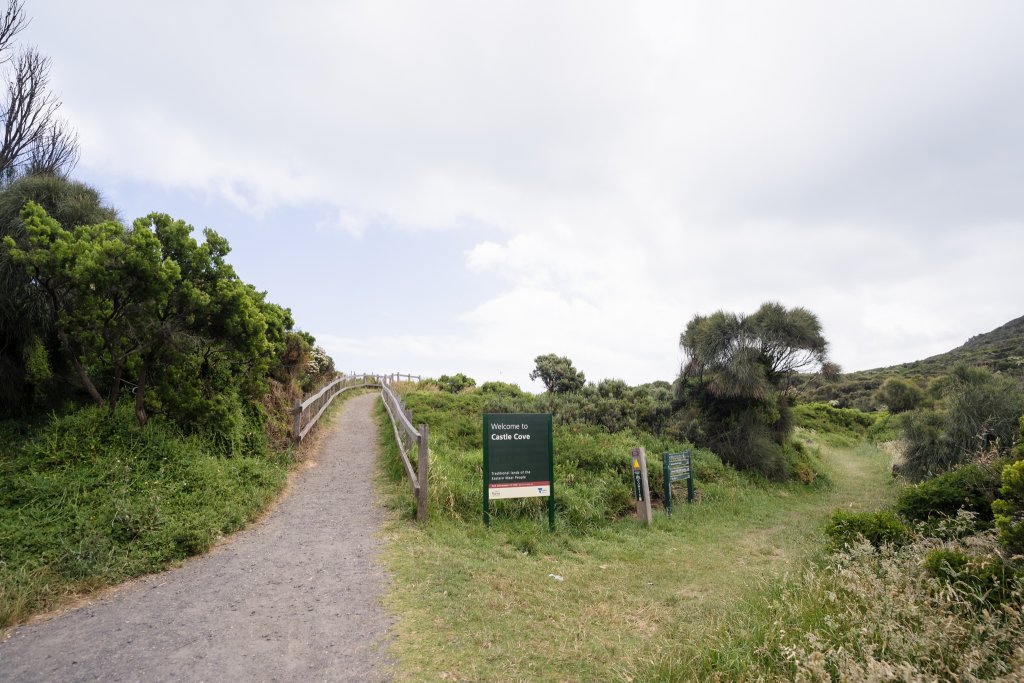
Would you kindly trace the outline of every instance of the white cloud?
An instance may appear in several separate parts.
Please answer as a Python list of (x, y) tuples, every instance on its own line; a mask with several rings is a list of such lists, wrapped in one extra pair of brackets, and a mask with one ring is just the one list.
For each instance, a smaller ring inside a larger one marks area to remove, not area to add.
[[(692, 315), (721, 308), (750, 311), (771, 298), (818, 312), (840, 362), (852, 369), (905, 361), (945, 349), (1019, 314), (1024, 289), (1015, 273), (1024, 245), (1024, 79), (1024, 6), (1014, 2), (784, 3), (297, 2), (292, 4), (183, 2), (164, 6), (85, 0), (34, 4), (33, 40), (54, 59), (54, 81), (83, 140), (83, 165), (135, 183), (199, 192), (257, 216), (285, 206), (317, 205), (327, 217), (309, 227), (360, 237), (384, 228), (401, 240), (403, 231), (454, 230), (469, 234), (463, 267), (479, 280), (502, 285), (494, 296), (465, 294), (464, 316), (443, 323), (452, 329), (365, 340), (334, 333), (335, 354), (449, 371), (527, 372), (538, 353), (569, 354), (590, 377), (621, 376), (636, 382), (670, 375), (678, 365), (677, 336)], [(417, 297), (430, 298), (430, 258), (417, 275)], [(304, 321), (309, 328), (338, 331), (342, 321)], [(281, 257), (268, 249), (268, 272)]]

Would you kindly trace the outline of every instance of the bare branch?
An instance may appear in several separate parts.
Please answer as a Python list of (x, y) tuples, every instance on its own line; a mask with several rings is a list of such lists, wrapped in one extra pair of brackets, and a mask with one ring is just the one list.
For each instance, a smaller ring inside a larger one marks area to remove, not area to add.
[(79, 159), (78, 137), (74, 129), (63, 119), (54, 119), (43, 133), (41, 137), (33, 142), (29, 149), (27, 166), (24, 172), (29, 175), (48, 174), (67, 178), (76, 165)]
[(3, 127), (0, 143), (0, 174), (24, 163), (32, 145), (46, 136), (60, 103), (54, 99), (47, 89), (50, 61), (33, 48), (27, 48), (18, 55), (8, 85), (7, 100), (4, 111), (0, 112), (0, 121)]
[(13, 38), (25, 28), (29, 22), (23, 13), (24, 5), (23, 0), (9, 0), (8, 5), (4, 13), (0, 18), (0, 63), (5, 63), (11, 60), (12, 56), (3, 54), (8, 48)]

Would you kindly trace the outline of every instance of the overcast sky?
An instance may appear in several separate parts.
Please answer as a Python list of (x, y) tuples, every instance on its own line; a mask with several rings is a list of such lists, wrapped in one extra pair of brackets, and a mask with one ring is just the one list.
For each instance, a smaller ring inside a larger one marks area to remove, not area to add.
[(817, 313), (836, 360), (848, 372), (916, 360), (948, 350), (1024, 313), (1024, 10), (1022, 2), (596, 2), (181, 1), (170, 3), (27, 0), (32, 25), (22, 38), (52, 58), (52, 84), (80, 137), (82, 158), (74, 176), (96, 187), (126, 220), (157, 210), (227, 236), (238, 274), (292, 310), (300, 327), (313, 333), (343, 370), (467, 375), (532, 387), (527, 376), (539, 354), (568, 355), (591, 381), (613, 376), (634, 383), (675, 378), (681, 359), (677, 338), (691, 317), (720, 309), (749, 313), (769, 299)]

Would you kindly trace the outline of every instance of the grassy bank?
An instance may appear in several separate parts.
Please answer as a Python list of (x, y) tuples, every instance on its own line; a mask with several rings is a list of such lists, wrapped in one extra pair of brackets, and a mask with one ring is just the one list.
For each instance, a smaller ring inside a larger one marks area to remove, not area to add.
[(35, 614), (63, 605), (84, 593), (166, 568), (183, 559), (204, 552), (222, 538), (256, 518), (282, 492), (294, 452), (269, 452), (258, 419), (245, 427), (252, 432), (248, 454), (228, 457), (207, 437), (185, 434), (167, 422), (155, 418), (144, 428), (138, 426), (130, 406), (122, 405), (114, 415), (90, 406), (64, 416), (32, 422), (0, 422), (0, 560), (0, 628), (16, 624)]
[[(822, 527), (829, 512), (837, 508), (868, 510), (890, 503), (895, 491), (889, 476), (890, 457), (868, 445), (836, 449), (812, 432), (800, 432), (808, 451), (820, 453), (825, 474), (812, 484), (773, 484), (723, 466), (711, 453), (702, 452), (695, 465), (699, 504), (677, 506), (673, 518), (657, 510), (653, 528), (642, 528), (629, 514), (628, 478), (623, 506), (600, 515), (579, 512), (619, 481), (618, 468), (628, 475), (628, 448), (644, 444), (651, 454), (683, 447), (650, 436), (563, 425), (555, 428), (558, 532), (548, 533), (541, 510), (532, 511), (526, 503), (498, 508), (490, 530), (480, 522), (480, 418), (468, 397), (408, 396), (415, 417), (431, 425), (431, 522), (423, 527), (400, 521), (388, 529), (387, 562), (396, 580), (388, 604), (398, 616), (395, 644), (399, 680), (656, 680), (666, 675), (676, 680), (701, 680), (710, 668), (755, 673), (756, 648), (719, 649), (732, 663), (705, 659), (716, 637), (724, 636), (727, 619), (736, 619), (768, 585), (779, 585), (785, 575), (801, 570), (822, 546)], [(391, 505), (407, 518), (412, 497), (395, 464), (394, 446), (385, 438), (381, 481)], [(580, 463), (606, 463), (604, 476)]]

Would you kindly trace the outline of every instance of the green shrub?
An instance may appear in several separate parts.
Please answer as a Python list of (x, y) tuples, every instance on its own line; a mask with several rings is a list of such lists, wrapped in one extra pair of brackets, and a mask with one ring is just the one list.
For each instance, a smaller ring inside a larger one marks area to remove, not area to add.
[(903, 450), (902, 461), (894, 468), (895, 472), (913, 481), (919, 481), (948, 470), (956, 462), (951, 456), (952, 448), (944, 431), (945, 417), (936, 410), (919, 410), (900, 415), (900, 425), (905, 446)]
[[(554, 421), (554, 442), (556, 509), (559, 529), (578, 532), (599, 528), (633, 511), (632, 482), (629, 453), (632, 447), (643, 446), (648, 452), (648, 472), (653, 499), (659, 500), (663, 486), (660, 453), (681, 451), (693, 446), (652, 434), (630, 430), (612, 432), (598, 424)], [(430, 424), (431, 447), (429, 500), (430, 513), (463, 521), (478, 520), (482, 509), (482, 416), (484, 412), (547, 412), (552, 400), (551, 396), (512, 395), (501, 392), (472, 392), (455, 395), (440, 392), (410, 391), (403, 396), (416, 421)], [(693, 449), (693, 469), (698, 488), (706, 484), (736, 482), (736, 472), (707, 449)], [(529, 519), (543, 523), (547, 518), (547, 499), (529, 498), (496, 502), (491, 512), (505, 519)], [(402, 481), (405, 476), (385, 414), (379, 410), (386, 473), (394, 481)], [(403, 515), (413, 515), (413, 498), (403, 494), (399, 506)], [(811, 465), (814, 453), (793, 451), (793, 461)]]
[(840, 549), (854, 545), (864, 539), (877, 549), (884, 545), (901, 546), (911, 538), (910, 530), (891, 512), (852, 512), (838, 509), (831, 516), (824, 529), (833, 548)]
[(911, 521), (923, 521), (939, 517), (954, 517), (961, 508), (975, 513), (980, 521), (987, 522), (993, 520), (992, 505), (999, 491), (999, 466), (991, 463), (977, 462), (944, 473), (918, 484), (906, 488), (901, 492), (896, 505), (897, 513)]
[(476, 386), (476, 381), (462, 373), (458, 373), (452, 376), (446, 375), (441, 375), (437, 380), (438, 389), (451, 393), (456, 394)]
[(858, 435), (863, 435), (867, 429), (875, 425), (876, 419), (874, 415), (853, 408), (837, 408), (825, 403), (801, 403), (794, 407), (794, 415), (797, 426), (821, 432), (846, 432)]
[(908, 412), (902, 416), (903, 436), (906, 443), (903, 461), (898, 468), (898, 473), (913, 481), (920, 481), (975, 459), (982, 453), (994, 449), (1006, 454), (1016, 439), (1019, 417), (1024, 411), (1024, 390), (1016, 380), (982, 369), (961, 365), (957, 365), (950, 377), (945, 399), (948, 407), (941, 412), (932, 410)]
[(961, 551), (942, 548), (932, 551), (926, 555), (923, 561), (923, 567), (929, 575), (946, 583), (956, 586), (977, 602), (1001, 603), (1009, 599), (1012, 595), (1015, 576), (1014, 570), (995, 554), (981, 557)]
[(825, 403), (798, 404), (794, 408), (794, 419), (797, 426), (816, 432), (820, 440), (829, 446), (841, 448), (851, 448), (864, 439), (877, 420), (875, 416), (853, 408), (837, 408)]
[(487, 395), (492, 394), (515, 397), (522, 396), (524, 393), (520, 387), (515, 384), (497, 381), (489, 381), (480, 385), (479, 389), (481, 394)]
[(898, 440), (901, 436), (901, 432), (899, 420), (887, 413), (882, 413), (877, 416), (875, 423), (867, 430), (867, 437), (871, 442), (876, 444)]
[(918, 386), (899, 377), (890, 377), (883, 384), (875, 396), (876, 400), (885, 405), (889, 412), (895, 414), (906, 412), (917, 408), (924, 399), (924, 393)]
[(786, 471), (789, 473), (789, 477), (807, 485), (826, 485), (830, 483), (829, 477), (823, 473), (820, 451), (799, 441), (794, 440), (786, 443), (783, 447)]
[(1024, 555), (1024, 459), (1005, 465), (1002, 471), (1000, 491), (1000, 498), (992, 503), (992, 508), (1000, 542), (1006, 550), (1015, 555)]

